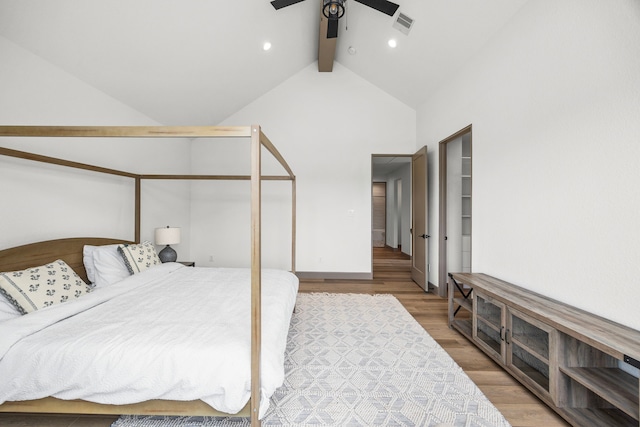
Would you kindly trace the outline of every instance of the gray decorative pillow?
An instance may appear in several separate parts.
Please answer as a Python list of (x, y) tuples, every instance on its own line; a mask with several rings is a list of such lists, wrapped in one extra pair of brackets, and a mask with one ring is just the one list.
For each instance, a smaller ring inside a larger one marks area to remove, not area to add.
[(146, 241), (139, 244), (132, 245), (130, 244), (123, 244), (118, 246), (118, 251), (123, 258), (128, 270), (132, 274), (136, 274), (153, 266), (162, 264), (156, 252), (154, 245), (150, 241)]
[(22, 314), (30, 313), (43, 308), (78, 298), (90, 292), (91, 288), (62, 260), (57, 260), (52, 263), (20, 271), (0, 273), (0, 293)]

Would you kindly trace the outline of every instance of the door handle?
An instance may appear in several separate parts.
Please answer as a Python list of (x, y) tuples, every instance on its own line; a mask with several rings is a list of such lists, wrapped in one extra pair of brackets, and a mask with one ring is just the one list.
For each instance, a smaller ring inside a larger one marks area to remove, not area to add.
[(424, 234), (419, 236), (420, 237), (421, 237), (425, 239), (429, 238), (430, 236), (431, 235)]

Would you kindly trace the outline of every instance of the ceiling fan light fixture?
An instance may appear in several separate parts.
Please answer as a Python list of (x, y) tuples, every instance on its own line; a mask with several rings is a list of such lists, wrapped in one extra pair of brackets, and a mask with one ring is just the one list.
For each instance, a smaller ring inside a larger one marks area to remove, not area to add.
[(323, 14), (326, 18), (331, 19), (340, 19), (344, 15), (345, 11), (345, 7), (344, 7), (346, 0), (323, 0)]

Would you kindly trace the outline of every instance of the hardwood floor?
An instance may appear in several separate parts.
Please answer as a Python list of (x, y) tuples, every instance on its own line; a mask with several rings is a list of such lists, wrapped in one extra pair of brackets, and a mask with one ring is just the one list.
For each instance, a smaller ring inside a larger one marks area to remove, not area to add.
[[(425, 329), (453, 358), (514, 427), (559, 427), (569, 426), (562, 419), (467, 340), (456, 332), (447, 327), (447, 301), (431, 293), (426, 293), (410, 279), (410, 258), (398, 251), (393, 251), (387, 248), (374, 248), (374, 280), (300, 280), (300, 292), (368, 293), (366, 294), (385, 293), (393, 294)], [(41, 416), (0, 414), (0, 426), (7, 427), (108, 427), (118, 417)]]

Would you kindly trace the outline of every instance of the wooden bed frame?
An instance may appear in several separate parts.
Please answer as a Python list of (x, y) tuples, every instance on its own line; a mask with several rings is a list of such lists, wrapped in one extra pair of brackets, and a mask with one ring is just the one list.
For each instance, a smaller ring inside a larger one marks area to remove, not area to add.
[[(120, 127), (0, 126), (0, 137), (54, 137), (147, 138), (249, 138), (251, 146), (251, 175), (150, 175), (131, 173), (0, 147), (0, 155), (2, 155), (135, 179), (135, 221), (133, 242), (140, 242), (140, 228), (141, 208), (140, 197), (142, 180), (251, 180), (251, 399), (243, 410), (233, 416), (250, 417), (252, 427), (261, 426), (258, 414), (260, 403), (261, 296), (261, 180), (279, 180), (292, 182), (292, 224), (291, 271), (295, 273), (296, 209), (296, 177), (282, 156), (257, 125), (227, 127)], [(128, 405), (105, 405), (79, 400), (67, 401), (49, 397), (44, 399), (16, 402), (6, 402), (0, 406), (0, 412), (99, 414), (110, 414), (224, 416), (230, 415), (215, 410), (200, 400), (186, 402), (162, 400), (155, 400)], [(30, 244), (0, 251), (0, 271), (10, 271), (19, 270), (61, 259), (65, 260), (83, 279), (87, 279), (82, 257), (82, 250), (85, 244), (96, 245), (123, 243), (123, 240), (106, 238), (70, 238)], [(282, 176), (263, 176), (261, 170), (261, 147), (266, 148), (288, 173)]]

